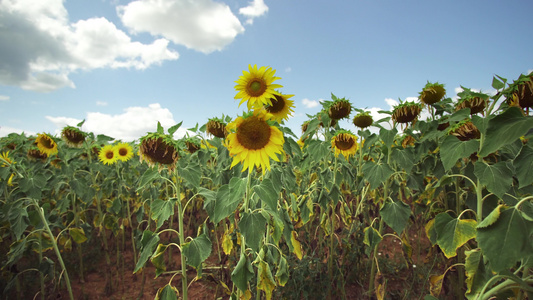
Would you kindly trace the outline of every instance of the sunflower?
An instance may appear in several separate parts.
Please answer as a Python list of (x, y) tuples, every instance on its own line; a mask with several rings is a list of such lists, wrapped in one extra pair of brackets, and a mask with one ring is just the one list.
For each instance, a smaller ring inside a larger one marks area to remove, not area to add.
[(373, 119), (369, 112), (359, 112), (353, 119), (353, 124), (358, 127), (362, 129), (371, 126), (373, 123)]
[(509, 87), (504, 93), (506, 96), (508, 105), (520, 107), (529, 114), (529, 109), (533, 107), (533, 72), (528, 75), (522, 75), (515, 81)]
[(48, 155), (45, 153), (40, 151), (38, 148), (33, 147), (28, 150), (27, 155), (30, 160), (36, 159), (41, 160), (43, 161), (47, 159)]
[(72, 147), (81, 147), (84, 141), (85, 141), (86, 133), (82, 132), (78, 128), (70, 126), (67, 126), (62, 129), (61, 135), (66, 144)]
[(216, 117), (214, 118), (209, 119), (206, 125), (206, 129), (207, 133), (216, 137), (221, 138), (225, 138), (227, 134), (226, 127), (226, 123), (224, 123), (224, 121)]
[(0, 166), (2, 167), (6, 167), (14, 163), (9, 156), (9, 151), (5, 152), (4, 151), (1, 155), (0, 153), (0, 162), (1, 162)]
[(134, 156), (133, 150), (130, 144), (126, 143), (120, 143), (114, 146), (116, 148), (117, 154), (117, 159), (121, 161), (127, 161)]
[(463, 141), (467, 141), (473, 139), (479, 139), (480, 137), (480, 132), (476, 126), (468, 119), (466, 119), (456, 124), (448, 130), (448, 134), (456, 136), (459, 140)]
[(282, 79), (274, 76), (275, 70), (269, 67), (262, 67), (258, 69), (256, 65), (253, 66), (249, 65), (249, 72), (243, 70), (243, 75), (236, 81), (237, 85), (234, 87), (238, 92), (234, 98), (237, 99), (242, 99), (238, 106), (247, 101), (248, 109), (259, 108), (265, 105), (271, 105), (271, 99), (275, 95), (279, 95), (279, 93), (273, 89), (283, 88), (278, 84), (273, 84), (274, 80)]
[(197, 138), (192, 137), (190, 138), (185, 139), (185, 144), (187, 152), (189, 152), (191, 155), (202, 148), (202, 145), (199, 139)]
[(434, 83), (430, 83), (428, 82), (420, 93), (419, 98), (422, 103), (429, 105), (439, 102), (444, 96), (445, 95), (446, 91), (443, 84), (439, 84), (438, 82)]
[(294, 101), (288, 99), (295, 95), (285, 95), (281, 94), (279, 95), (274, 95), (274, 97), (270, 99), (271, 104), (265, 105), (265, 109), (268, 113), (272, 115), (271, 119), (281, 124), (283, 120), (288, 120), (290, 116), (292, 116), (294, 104)]
[(99, 155), (99, 159), (102, 163), (111, 165), (115, 163), (118, 159), (118, 153), (117, 148), (116, 148), (112, 145), (106, 145), (100, 149)]
[(421, 105), (411, 101), (403, 102), (402, 103), (400, 99), (400, 104), (394, 107), (392, 114), (392, 118), (394, 122), (399, 123), (405, 123), (416, 122), (417, 119), (422, 109)]
[(43, 133), (44, 134), (39, 134), (37, 138), (36, 137), (35, 142), (37, 146), (40, 151), (48, 156), (50, 156), (58, 153), (57, 143), (47, 134)]
[(358, 145), (356, 141), (357, 137), (353, 135), (350, 131), (343, 130), (339, 130), (331, 139), (331, 145), (336, 157), (341, 153), (347, 160), (351, 155), (355, 155)]
[(270, 158), (278, 162), (279, 160), (276, 154), (284, 154), (283, 148), (284, 140), (283, 134), (277, 127), (272, 125), (267, 121), (268, 117), (265, 110), (257, 111), (257, 110), (252, 113), (247, 113), (228, 124), (231, 133), (227, 137), (229, 154), (233, 157), (232, 167), (241, 162), (243, 163), (243, 172), (249, 168), (250, 170), (255, 166), (262, 169), (263, 175), (266, 169), (270, 170)]
[(170, 170), (174, 169), (179, 157), (178, 146), (171, 136), (155, 132), (156, 133), (150, 133), (140, 139), (139, 154), (141, 163), (143, 161), (147, 162), (149, 166), (153, 166), (156, 164), (164, 165), (168, 165)]
[(348, 100), (343, 98), (339, 99), (333, 95), (332, 96), (332, 97), (334, 101), (332, 102), (327, 102), (326, 107), (327, 105), (327, 110), (329, 117), (333, 120), (338, 120), (346, 118), (348, 118), (350, 114), (352, 109), (351, 104)]
[(489, 95), (475, 92), (467, 88), (463, 87), (463, 91), (457, 94), (460, 98), (455, 106), (456, 111), (466, 108), (470, 108), (471, 114), (475, 114), (481, 112), (483, 112), (488, 103)]

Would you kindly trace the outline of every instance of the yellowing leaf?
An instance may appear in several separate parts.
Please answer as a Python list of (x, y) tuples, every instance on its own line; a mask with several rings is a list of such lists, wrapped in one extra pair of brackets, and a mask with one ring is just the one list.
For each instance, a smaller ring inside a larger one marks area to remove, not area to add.
[(88, 240), (87, 239), (87, 238), (83, 229), (84, 228), (71, 228), (70, 230), (69, 228), (69, 233), (73, 240), (78, 244), (80, 244)]
[(223, 251), (226, 255), (230, 255), (232, 251), (233, 247), (233, 242), (231, 238), (231, 234), (230, 233), (226, 231), (223, 236), (222, 239), (222, 245)]
[(443, 275), (432, 275), (429, 280), (430, 282), (430, 292), (432, 296), (436, 297), (440, 294), (442, 287), (442, 285), (445, 274), (441, 274)]
[(276, 286), (276, 284), (273, 277), (269, 266), (266, 262), (262, 261), (261, 261), (258, 267), (258, 275), (257, 288), (258, 290), (262, 290), (264, 291), (266, 295), (266, 299), (269, 300), (272, 298), (272, 293)]
[(291, 242), (294, 248), (293, 251), (300, 260), (304, 257), (303, 256), (301, 245), (300, 243), (296, 238), (297, 236), (295, 231), (292, 231), (291, 234)]

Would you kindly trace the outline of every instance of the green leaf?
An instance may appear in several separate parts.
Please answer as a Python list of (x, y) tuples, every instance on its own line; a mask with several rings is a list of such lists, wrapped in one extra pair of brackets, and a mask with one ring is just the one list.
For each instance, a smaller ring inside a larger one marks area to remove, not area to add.
[(437, 243), (447, 258), (455, 257), (457, 249), (476, 236), (476, 230), (477, 222), (471, 219), (463, 220), (451, 217), (448, 213), (441, 213), (436, 216), (434, 225), (437, 235)]
[(372, 189), (374, 189), (378, 187), (388, 179), (394, 172), (387, 164), (378, 164), (371, 161), (367, 161), (363, 166), (362, 170), (364, 174), (365, 179), (369, 182)]
[(380, 211), (380, 215), (382, 216), (384, 222), (389, 226), (399, 235), (400, 235), (406, 226), (408, 221), (411, 214), (411, 210), (409, 206), (405, 203), (401, 201), (395, 201), (397, 202), (390, 201), (386, 201), (383, 207)]
[(413, 151), (412, 148), (405, 148), (405, 149), (398, 147), (396, 147), (392, 149), (391, 155), (391, 159), (399, 164), (401, 168), (403, 168), (409, 174), (416, 163), (415, 160), (415, 156)]
[(224, 185), (219, 188), (216, 195), (216, 200), (213, 207), (212, 216), (210, 213), (210, 217), (214, 224), (218, 224), (222, 220), (229, 216), (235, 211), (237, 207), (243, 200), (244, 195), (246, 187), (246, 178), (241, 178), (233, 177), (228, 185)]
[(73, 240), (78, 244), (80, 244), (88, 240), (83, 229), (81, 228), (70, 228), (69, 231), (69, 233)]
[(157, 125), (157, 133), (160, 133), (158, 134), (164, 135), (164, 129), (158, 120)]
[(505, 86), (505, 82), (503, 82), (496, 78), (496, 76), (494, 76), (492, 82), (492, 87), (497, 90), (503, 89)]
[(258, 267), (257, 285), (257, 289), (259, 290), (263, 290), (264, 291), (266, 295), (266, 299), (269, 300), (272, 298), (272, 293), (275, 288), (276, 288), (276, 284), (273, 277), (269, 266), (265, 261), (261, 260)]
[(141, 241), (141, 252), (140, 257), (135, 267), (134, 272), (135, 273), (141, 269), (152, 255), (153, 252), (159, 241), (160, 240), (158, 235), (146, 229), (143, 233)]
[(75, 126), (80, 127), (85, 123), (85, 119), (84, 119)]
[(522, 148), (518, 156), (513, 160), (513, 164), (516, 170), (516, 175), (518, 179), (519, 183), (519, 188), (523, 188), (523, 187), (531, 185), (533, 182), (533, 148), (525, 144)]
[(273, 182), (268, 178), (262, 181), (260, 185), (256, 185), (254, 188), (255, 192), (264, 203), (273, 211), (277, 211), (278, 202), (279, 194), (281, 187), (280, 185), (274, 186)]
[(212, 249), (212, 244), (208, 237), (204, 234), (201, 234), (189, 242), (182, 245), (182, 251), (184, 255), (185, 255), (187, 259), (187, 263), (194, 268), (199, 269), (204, 261), (210, 256)]
[(394, 143), (395, 138), (398, 133), (398, 130), (395, 128), (388, 130), (384, 128), (383, 127), (380, 131), (379, 135), (381, 139), (389, 149)]
[(166, 271), (166, 267), (164, 255), (165, 252), (168, 247), (168, 245), (158, 244), (156, 250), (150, 258), (150, 260), (155, 267), (156, 267), (156, 277), (157, 277), (165, 271)]
[(137, 191), (141, 190), (145, 186), (152, 183), (157, 179), (158, 179), (162, 178), (158, 171), (157, 168), (147, 168), (146, 170), (140, 178), (139, 181)]
[[(13, 207), (9, 212), (9, 221), (11, 229), (16, 238), (16, 240), (19, 240), (29, 224), (28, 213), (25, 208), (21, 207)], [(41, 208), (36, 208), (39, 209)]]
[(364, 239), (363, 241), (365, 245), (369, 246), (369, 248), (365, 251), (368, 256), (374, 249), (382, 240), (382, 236), (380, 235), (378, 231), (371, 226), (364, 228)]
[(288, 282), (289, 276), (289, 268), (286, 260), (282, 254), (279, 261), (277, 268), (278, 267), (277, 271), (275, 275), (276, 280), (279, 286), (286, 286), (284, 285)]
[(179, 171), (180, 176), (191, 185), (195, 187), (201, 186), (200, 185), (200, 184), (202, 173), (201, 169), (198, 163), (190, 163), (185, 167), (181, 168)]
[(491, 276), (490, 271), (487, 267), (484, 261), (482, 252), (479, 248), (468, 251), (465, 251), (466, 257), (465, 263), (465, 267), (467, 290), (465, 294), (467, 299), (477, 299), (481, 292), (483, 288)]
[(21, 239), (23, 240), (18, 240), (11, 244), (9, 250), (7, 254), (8, 259), (6, 263), (5, 262), (5, 266), (10, 266), (17, 262), (23, 255), (26, 249), (27, 243), (26, 239)]
[(243, 253), (241, 253), (239, 261), (234, 269), (231, 274), (231, 278), (232, 282), (236, 285), (239, 290), (244, 291), (248, 290), (248, 282), (253, 278), (254, 274), (252, 266), (250, 261), (248, 257)]
[(177, 296), (180, 292), (174, 287), (169, 284), (168, 284), (158, 290), (156, 295), (155, 300), (178, 300)]
[(183, 122), (183, 121), (173, 126), (168, 129), (168, 134), (172, 136), (181, 126)]
[(486, 186), (487, 190), (493, 193), (500, 198), (509, 190), (512, 184), (513, 179), (512, 178), (513, 174), (505, 162), (499, 162), (493, 165), (489, 165), (482, 161), (477, 161), (474, 165), (474, 173), (480, 181), (480, 183)]
[(477, 229), (478, 233), (476, 238), (483, 253), (488, 259), (492, 270), (499, 273), (512, 267), (520, 260), (524, 260), (533, 259), (533, 246), (531, 242), (531, 230), (533, 223), (525, 218), (520, 211), (513, 207), (506, 209), (498, 206), (500, 211), (498, 219), (487, 226)]
[(521, 109), (517, 107), (509, 107), (506, 111), (490, 120), (488, 126), (485, 138), (481, 147), (480, 156), (484, 157), (506, 145), (512, 143), (522, 136), (526, 134), (529, 129), (533, 127), (533, 118), (524, 116)]
[(241, 214), (241, 219), (238, 224), (239, 228), (245, 239), (246, 244), (254, 250), (254, 251), (258, 252), (260, 248), (260, 244), (265, 234), (266, 228), (266, 221), (262, 214), (257, 212), (253, 213), (247, 213), (245, 212)]
[(442, 141), (440, 147), (440, 154), (443, 165), (446, 171), (449, 171), (457, 162), (460, 159), (468, 157), (479, 149), (479, 140), (475, 139), (467, 141), (461, 141), (456, 137), (452, 135), (447, 135)]
[(50, 278), (54, 278), (54, 267), (55, 263), (49, 258), (45, 256), (39, 265), (39, 270), (44, 276), (48, 276)]
[(151, 219), (157, 222), (156, 227), (158, 230), (162, 226), (164, 222), (168, 220), (171, 215), (174, 215), (174, 207), (177, 200), (167, 200), (157, 199), (152, 202), (150, 210), (151, 210)]

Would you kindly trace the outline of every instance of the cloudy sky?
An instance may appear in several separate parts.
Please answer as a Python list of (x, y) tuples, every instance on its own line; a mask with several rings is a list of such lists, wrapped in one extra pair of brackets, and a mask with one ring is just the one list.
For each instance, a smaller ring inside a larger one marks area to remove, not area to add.
[[(320, 109), (319, 101), (331, 99), (331, 94), (349, 99), (356, 108), (387, 109), (398, 99), (416, 97), (427, 81), (445, 83), (448, 97), (454, 97), (462, 86), (491, 93), (491, 81), (495, 74), (514, 80), (521, 74), (533, 70), (533, 41), (529, 33), (533, 25), (531, 0), (474, 0), (420, 1), (410, 0), (346, 1), (300, 0), (98, 0), (91, 1), (61, 0), (0, 0), (0, 137), (12, 132), (57, 134), (64, 125), (74, 125), (85, 119), (83, 130), (131, 141), (155, 129), (158, 120), (166, 128), (182, 121), (185, 129), (206, 123), (209, 118), (241, 114), (246, 105), (239, 108), (235, 95), (235, 81), (249, 65), (269, 66), (276, 70), (282, 93), (295, 95), (295, 115), (287, 124), (297, 135), (301, 124)], [(349, 122), (341, 123), (347, 129), (356, 130)]]

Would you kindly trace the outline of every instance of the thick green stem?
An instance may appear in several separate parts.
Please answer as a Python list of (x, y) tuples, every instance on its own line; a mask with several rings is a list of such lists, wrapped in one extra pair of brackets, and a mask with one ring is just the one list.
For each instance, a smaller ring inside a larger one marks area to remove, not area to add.
[(32, 199), (33, 203), (37, 209), (40, 218), (43, 223), (45, 230), (49, 235), (51, 238), (52, 245), (55, 253), (62, 269), (64, 273), (65, 281), (69, 295), (70, 300), (74, 300), (73, 294), (67, 269), (66, 268), (59, 250), (57, 243), (45, 217), (43, 209), (39, 206), (38, 202), (34, 199)]
[[(43, 235), (42, 231), (40, 231), (39, 236), (39, 264), (43, 263), (42, 262), (43, 257), (42, 252)], [(44, 300), (45, 298), (45, 291), (44, 280), (44, 276), (42, 272), (39, 272), (40, 276), (41, 299)]]
[[(184, 247), (185, 242), (184, 223), (183, 222), (184, 215), (183, 206), (181, 201), (180, 180), (178, 170), (176, 167), (176, 185), (175, 185), (178, 209), (179, 222), (178, 227), (180, 247)], [(180, 253), (181, 263), (182, 287), (182, 291), (183, 299), (186, 300), (188, 299), (188, 293), (187, 288), (188, 290), (187, 277), (187, 268), (185, 255), (182, 253)]]

